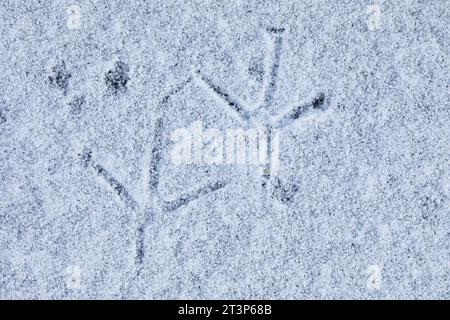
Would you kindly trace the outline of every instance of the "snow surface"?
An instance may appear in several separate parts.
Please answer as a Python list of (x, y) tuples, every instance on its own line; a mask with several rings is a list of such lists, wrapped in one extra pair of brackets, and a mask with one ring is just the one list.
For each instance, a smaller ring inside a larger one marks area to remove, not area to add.
[[(198, 1), (2, 0), (0, 10), (0, 299), (22, 299), (263, 298), (363, 298), (450, 298), (450, 207), (449, 0), (413, 1), (288, 0), (276, 1)], [(223, 129), (245, 126), (229, 99), (244, 106), (256, 124), (289, 115), (282, 121), (280, 167), (276, 177), (262, 178), (260, 168), (245, 166), (173, 165), (168, 157), (171, 131), (200, 120), (208, 127)], [(311, 101), (323, 94), (323, 108), (313, 108)], [(379, 7), (380, 17), (370, 8), (371, 4)]]

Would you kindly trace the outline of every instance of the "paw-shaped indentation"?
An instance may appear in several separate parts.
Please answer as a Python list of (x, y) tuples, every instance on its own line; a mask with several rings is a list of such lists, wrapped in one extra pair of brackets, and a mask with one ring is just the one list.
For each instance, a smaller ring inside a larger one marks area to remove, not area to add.
[(64, 61), (62, 61), (51, 68), (51, 70), (52, 74), (48, 76), (48, 79), (51, 85), (62, 90), (64, 94), (66, 94), (68, 90), (69, 86), (69, 81), (72, 76), (70, 72), (67, 71), (66, 65)]
[(107, 86), (109, 91), (115, 93), (126, 90), (127, 88), (127, 84), (129, 80), (129, 74), (128, 76), (129, 69), (128, 65), (118, 60), (115, 64), (114, 68), (106, 72), (104, 79), (105, 83)]

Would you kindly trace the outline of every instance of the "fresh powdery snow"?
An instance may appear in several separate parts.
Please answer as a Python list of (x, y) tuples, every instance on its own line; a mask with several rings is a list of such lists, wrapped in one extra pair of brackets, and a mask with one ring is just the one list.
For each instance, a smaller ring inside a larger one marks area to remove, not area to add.
[(176, 1), (25, 0), (0, 2), (0, 299), (323, 299), (450, 298), (450, 205), (449, 0), (389, 0)]

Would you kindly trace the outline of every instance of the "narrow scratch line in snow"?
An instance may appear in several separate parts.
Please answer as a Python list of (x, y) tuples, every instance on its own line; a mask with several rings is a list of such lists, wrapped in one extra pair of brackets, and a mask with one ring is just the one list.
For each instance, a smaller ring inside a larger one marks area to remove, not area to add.
[(173, 211), (204, 195), (214, 192), (226, 186), (229, 183), (226, 181), (220, 181), (220, 180), (213, 183), (208, 184), (200, 188), (193, 192), (184, 194), (174, 201), (166, 202), (162, 205), (166, 211)]
[(261, 104), (260, 108), (266, 108), (271, 105), (276, 88), (276, 84), (278, 76), (278, 69), (279, 69), (282, 45), (283, 37), (282, 39), (281, 33), (285, 30), (282, 28), (279, 29), (275, 28), (268, 28), (266, 31), (275, 35), (273, 42), (270, 46), (273, 55), (270, 63), (270, 67), (267, 67), (268, 78), (266, 81), (266, 87), (264, 93), (262, 105)]
[(111, 175), (104, 167), (99, 164), (95, 163), (92, 158), (92, 153), (90, 149), (85, 148), (80, 156), (82, 163), (83, 167), (91, 167), (97, 174), (99, 176), (104, 179), (113, 190), (120, 198), (123, 201), (133, 210), (139, 209), (137, 203), (126, 189), (123, 184), (122, 184)]
[(272, 128), (269, 126), (267, 126), (266, 129), (267, 145), (266, 143), (267, 160), (268, 158), (267, 164), (261, 169), (263, 169), (262, 176), (263, 177), (262, 186), (264, 188), (266, 188), (270, 181), (272, 176), (272, 170), (271, 166), (272, 152), (271, 144), (272, 136)]
[(278, 28), (272, 27), (268, 27), (266, 30), (267, 32), (277, 34), (282, 33), (286, 30), (283, 28)]
[(152, 193), (157, 189), (159, 184), (160, 164), (162, 155), (163, 145), (163, 122), (162, 118), (158, 118), (156, 122), (155, 128), (155, 132), (151, 154), (149, 173), (149, 188)]
[(183, 82), (179, 85), (173, 89), (162, 99), (161, 104), (162, 105), (166, 103), (167, 103), (171, 96), (175, 95), (176, 94), (181, 91), (184, 87), (192, 81), (192, 77), (189, 77)]
[(163, 98), (159, 106), (160, 110), (162, 114), (156, 121), (154, 132), (153, 147), (150, 153), (149, 173), (148, 177), (149, 185), (149, 191), (154, 193), (157, 189), (159, 184), (160, 164), (162, 156), (164, 141), (163, 125), (164, 125), (163, 121), (165, 110), (165, 104), (169, 101), (170, 97), (176, 94), (181, 91), (184, 87), (192, 81), (191, 76), (189, 78), (173, 89)]
[(240, 119), (246, 121), (244, 122), (249, 122), (250, 116), (249, 111), (234, 99), (222, 89), (216, 85), (210, 80), (206, 78), (201, 74), (199, 70), (196, 71), (197, 78), (204, 86), (209, 91), (214, 95), (218, 97), (232, 110), (233, 114), (238, 115)]
[(328, 107), (328, 103), (326, 103), (325, 94), (321, 93), (314, 98), (312, 102), (295, 107), (283, 115), (275, 121), (275, 127), (278, 128), (284, 127), (308, 113), (318, 111), (325, 111)]
[(139, 274), (141, 270), (141, 266), (143, 262), (145, 253), (144, 242), (145, 230), (145, 225), (143, 224), (141, 225), (140, 225), (136, 231), (136, 249), (135, 264), (137, 267), (137, 273)]
[(132, 209), (132, 213), (131, 222), (132, 226), (130, 231), (132, 236), (133, 252), (134, 265), (139, 275), (144, 255), (144, 233), (145, 221), (142, 221), (140, 216), (142, 211), (136, 201), (131, 196), (124, 186), (117, 180), (103, 167), (92, 160), (92, 151), (85, 147), (80, 155), (81, 163), (84, 168), (89, 168), (93, 169), (95, 173), (106, 181), (126, 205)]
[(98, 175), (105, 179), (105, 180), (111, 187), (114, 191), (128, 206), (134, 210), (138, 208), (136, 201), (135, 201), (123, 185), (110, 174), (105, 168), (98, 164), (92, 163), (92, 167), (96, 172)]

